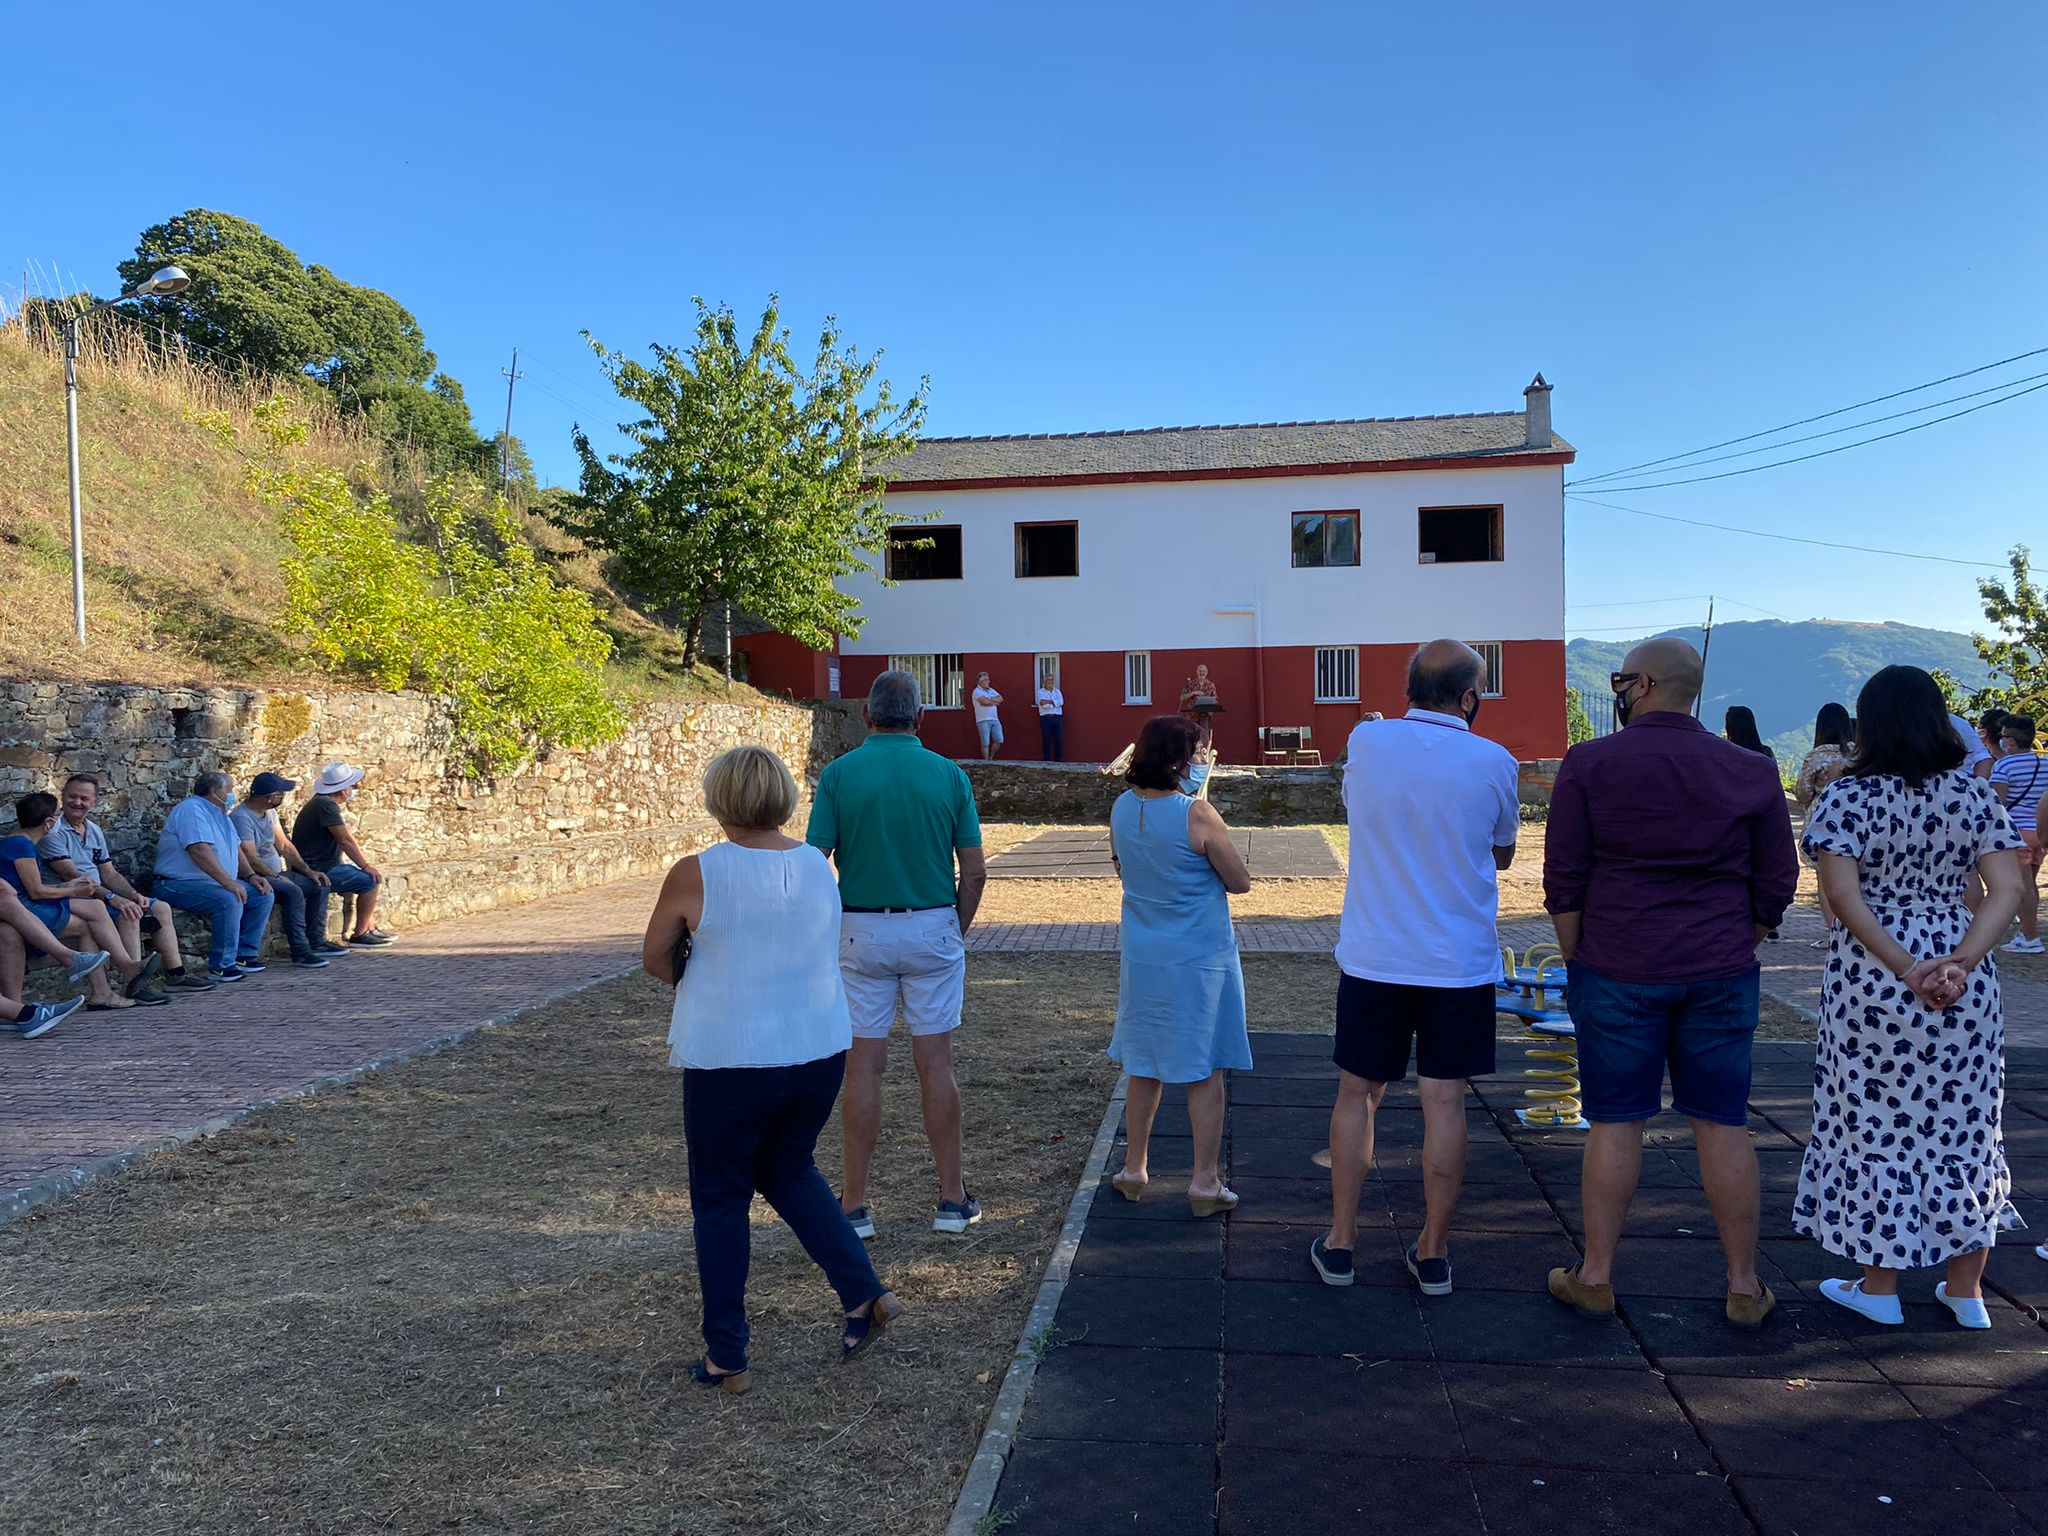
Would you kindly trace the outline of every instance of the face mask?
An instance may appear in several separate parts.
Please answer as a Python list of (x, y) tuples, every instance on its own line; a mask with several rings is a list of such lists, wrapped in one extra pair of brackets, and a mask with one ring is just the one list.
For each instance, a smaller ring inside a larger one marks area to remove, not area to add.
[(1181, 793), (1191, 796), (1195, 795), (1209, 775), (1209, 767), (1205, 764), (1193, 764), (1188, 767), (1178, 782)]
[(1628, 725), (1632, 713), (1633, 703), (1627, 690), (1614, 694), (1614, 712), (1618, 724), (1624, 727)]
[(1463, 717), (1469, 727), (1475, 723), (1480, 711), (1482, 700), (1476, 693), (1469, 711), (1463, 711)]
[(231, 791), (227, 794), (224, 809), (231, 812), (235, 808), (238, 803), (238, 797)]

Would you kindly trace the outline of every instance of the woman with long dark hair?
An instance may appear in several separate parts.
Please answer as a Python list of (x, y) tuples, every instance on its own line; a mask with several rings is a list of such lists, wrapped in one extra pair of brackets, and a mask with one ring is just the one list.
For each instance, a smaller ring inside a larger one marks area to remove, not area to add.
[(1250, 890), (1249, 873), (1215, 808), (1184, 793), (1180, 784), (1201, 742), (1200, 728), (1185, 718), (1166, 716), (1149, 720), (1141, 730), (1126, 777), (1129, 786), (1111, 810), (1112, 851), (1123, 884), (1118, 1011), (1109, 1053), (1127, 1072), (1125, 1163), (1111, 1183), (1126, 1200), (1141, 1200), (1149, 1181), (1149, 1137), (1167, 1083), (1185, 1084), (1193, 1143), (1193, 1169), (1187, 1193), (1194, 1216), (1205, 1217), (1234, 1209), (1239, 1197), (1222, 1184), (1220, 1169), (1225, 1070), (1251, 1068), (1242, 976), (1227, 896)]
[(1766, 756), (1775, 756), (1762, 740), (1753, 711), (1749, 707), (1737, 705), (1728, 707), (1724, 719), (1724, 737), (1737, 745)]
[[(1840, 920), (1823, 980), (1816, 1059), (1812, 1136), (1802, 1162), (1793, 1224), (1864, 1270), (1861, 1279), (1823, 1281), (1824, 1297), (1881, 1325), (1901, 1324), (1900, 1271), (1943, 1263), (1947, 1273), (1935, 1293), (1965, 1328), (1988, 1328), (1980, 1281), (1998, 1231), (2018, 1225), (2000, 1130), (2003, 1091), (2002, 1014), (1998, 974), (1989, 954), (2020, 906), (2019, 838), (1989, 784), (1962, 771), (1966, 754), (1934, 678), (1917, 668), (1892, 665), (1873, 675), (1858, 697), (1856, 742), (1847, 772), (1821, 793), (1805, 834), (1805, 849), (1818, 860), (1823, 888)], [(1986, 892), (1973, 913), (1964, 898), (1973, 871)]]
[[(1794, 796), (1801, 809), (1809, 810), (1820, 792), (1847, 770), (1847, 755), (1853, 740), (1853, 722), (1845, 706), (1831, 701), (1821, 707), (1817, 715), (1812, 748), (1804, 760), (1796, 778)], [(1824, 889), (1818, 894), (1826, 935), (1812, 943), (1814, 948), (1826, 948), (1837, 922)]]

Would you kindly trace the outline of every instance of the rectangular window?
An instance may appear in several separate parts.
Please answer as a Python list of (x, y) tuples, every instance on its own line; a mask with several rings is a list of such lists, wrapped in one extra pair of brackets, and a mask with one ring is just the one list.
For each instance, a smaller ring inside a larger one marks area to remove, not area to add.
[(1346, 703), (1359, 701), (1357, 647), (1318, 647), (1315, 653), (1315, 700), (1320, 703)]
[(1498, 506), (1420, 508), (1418, 514), (1419, 564), (1497, 562), (1503, 559), (1502, 508)]
[(1020, 578), (1069, 577), (1078, 576), (1078, 524), (1074, 522), (1044, 522), (1015, 524), (1016, 575)]
[(964, 657), (958, 653), (892, 655), (889, 659), (889, 669), (907, 671), (917, 681), (920, 699), (924, 707), (932, 709), (958, 709), (964, 706)]
[(1355, 567), (1359, 565), (1359, 513), (1354, 510), (1292, 513), (1291, 562), (1294, 568)]
[(906, 525), (893, 528), (888, 533), (885, 572), (887, 578), (894, 581), (957, 580), (963, 577), (961, 530), (959, 526)]
[(1126, 694), (1125, 701), (1127, 705), (1149, 705), (1151, 701), (1150, 672), (1150, 652), (1128, 652), (1125, 657), (1126, 679)]
[(1483, 697), (1501, 697), (1504, 693), (1502, 667), (1503, 645), (1499, 642), (1473, 642), (1473, 648), (1480, 654), (1486, 665), (1487, 679), (1481, 691)]
[(1035, 658), (1035, 673), (1038, 685), (1056, 688), (1060, 687), (1060, 656), (1055, 653), (1040, 653)]
[(841, 698), (841, 661), (835, 657), (828, 662), (828, 697), (834, 699)]

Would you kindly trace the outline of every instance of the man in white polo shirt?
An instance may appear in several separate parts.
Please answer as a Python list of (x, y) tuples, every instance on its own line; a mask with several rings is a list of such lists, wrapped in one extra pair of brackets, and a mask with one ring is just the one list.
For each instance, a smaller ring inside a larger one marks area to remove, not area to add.
[(1497, 873), (1512, 861), (1519, 824), (1517, 764), (1507, 750), (1470, 732), (1487, 683), (1484, 660), (1470, 646), (1440, 639), (1419, 649), (1409, 666), (1406, 717), (1356, 727), (1349, 739), (1343, 789), (1350, 835), (1349, 875), (1335, 956), (1341, 968), (1333, 1058), (1342, 1071), (1330, 1128), (1333, 1212), (1329, 1233), (1311, 1243), (1310, 1261), (1326, 1284), (1351, 1286), (1358, 1199), (1373, 1156), (1374, 1116), (1389, 1083), (1405, 1079), (1413, 1049), (1424, 1121), (1425, 1225), (1404, 1259), (1425, 1296), (1452, 1292), (1448, 1237), (1466, 1163), (1465, 1080), (1495, 1071), (1495, 990), (1502, 969), (1496, 931)]

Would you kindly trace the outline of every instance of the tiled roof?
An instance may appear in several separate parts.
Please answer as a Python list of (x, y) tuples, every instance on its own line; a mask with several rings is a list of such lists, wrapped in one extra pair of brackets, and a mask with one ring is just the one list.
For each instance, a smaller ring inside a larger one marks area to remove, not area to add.
[(1541, 450), (1528, 447), (1524, 412), (1162, 428), (1104, 432), (923, 439), (912, 453), (888, 466), (894, 483), (902, 489), (925, 483), (995, 480), (1286, 472), (1287, 468), (1496, 457), (1542, 451), (1568, 457), (1575, 450), (1559, 436)]

